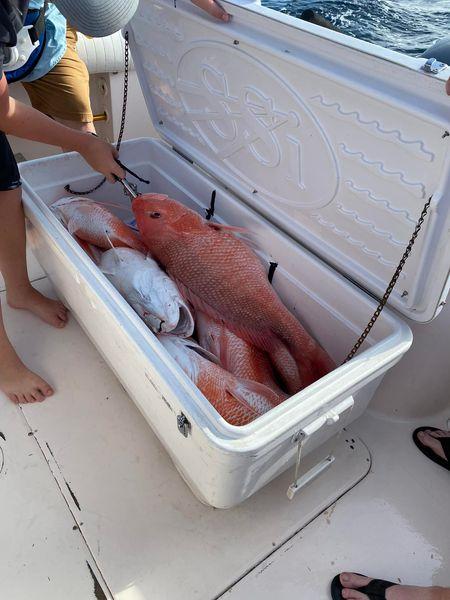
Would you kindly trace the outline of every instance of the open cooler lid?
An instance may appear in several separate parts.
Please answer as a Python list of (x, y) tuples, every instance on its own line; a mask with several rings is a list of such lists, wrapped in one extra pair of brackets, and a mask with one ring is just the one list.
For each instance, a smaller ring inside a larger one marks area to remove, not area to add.
[(143, 0), (129, 26), (131, 51), (153, 123), (163, 138), (261, 213), (345, 275), (379, 298), (383, 293), (407, 245), (427, 198), (433, 196), (430, 212), (389, 302), (399, 311), (417, 321), (427, 321), (437, 314), (446, 296), (450, 259), (450, 167), (449, 144), (450, 99), (445, 95), (443, 80), (450, 75), (450, 68), (437, 75), (427, 75), (422, 68), (426, 60), (408, 57), (284, 15), (254, 3), (223, 3), (233, 17), (230, 23), (216, 21), (186, 0)]

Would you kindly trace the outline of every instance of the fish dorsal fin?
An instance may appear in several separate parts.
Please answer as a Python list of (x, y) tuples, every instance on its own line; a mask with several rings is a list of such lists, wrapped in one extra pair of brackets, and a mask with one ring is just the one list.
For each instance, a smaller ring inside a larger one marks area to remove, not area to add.
[(229, 233), (233, 234), (240, 240), (244, 243), (251, 249), (255, 252), (261, 252), (261, 248), (257, 241), (254, 238), (251, 232), (246, 228), (242, 227), (225, 225), (220, 223), (208, 223), (208, 225), (211, 229), (225, 233)]
[(249, 232), (246, 228), (234, 226), (231, 226), (220, 223), (212, 222), (208, 222), (207, 225), (210, 228), (214, 230), (219, 231), (226, 233), (237, 233), (242, 234), (249, 233)]

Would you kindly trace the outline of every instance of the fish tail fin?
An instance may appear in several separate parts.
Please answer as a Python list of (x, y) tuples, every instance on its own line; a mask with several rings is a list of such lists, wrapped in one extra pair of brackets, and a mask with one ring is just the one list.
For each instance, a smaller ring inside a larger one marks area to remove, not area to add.
[(307, 385), (308, 376), (305, 372), (303, 363), (299, 363), (298, 359), (293, 355), (288, 347), (281, 340), (277, 339), (272, 342), (269, 354), (274, 367), (290, 394), (296, 393), (302, 389)]
[(280, 400), (277, 394), (272, 390), (263, 384), (251, 380), (238, 378), (231, 376), (227, 382), (226, 389), (229, 394), (245, 408), (255, 416), (253, 418), (258, 417), (279, 404)]
[(334, 369), (335, 365), (327, 353), (320, 345), (307, 331), (292, 313), (286, 310), (280, 311), (278, 324), (275, 328), (275, 334), (285, 345), (288, 349), (291, 355), (295, 360), (302, 375), (303, 388), (311, 384)]

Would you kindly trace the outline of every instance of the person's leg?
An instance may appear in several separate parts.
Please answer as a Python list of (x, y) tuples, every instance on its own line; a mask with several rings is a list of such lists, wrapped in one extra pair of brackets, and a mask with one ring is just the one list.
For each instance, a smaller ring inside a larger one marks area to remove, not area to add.
[[(20, 176), (14, 156), (4, 133), (0, 132), (0, 269), (5, 281), (7, 299), (11, 305), (30, 310), (46, 321), (58, 327), (63, 327), (67, 319), (66, 309), (60, 303), (46, 298), (33, 289), (29, 281), (26, 264), (26, 244), (24, 215), (21, 200)], [(4, 326), (0, 302), (0, 390), (7, 394), (14, 402), (29, 402), (40, 401), (53, 393), (51, 387), (41, 378), (25, 367), (9, 341)]]
[[(385, 591), (386, 600), (450, 600), (450, 588), (432, 587), (420, 587), (394, 584)], [(340, 580), (343, 587), (342, 598), (350, 600), (367, 600), (368, 596), (357, 589), (362, 588), (368, 585), (373, 579), (352, 573), (341, 573)]]
[(11, 400), (17, 403), (21, 403), (41, 401), (53, 394), (53, 390), (44, 380), (28, 369), (24, 365), (16, 353), (7, 336), (4, 326), (2, 317), (1, 302), (0, 305), (0, 390), (4, 392)]
[(47, 298), (34, 289), (29, 280), (26, 263), (26, 244), (25, 221), (21, 198), (21, 187), (10, 190), (0, 192), (0, 270), (5, 282), (7, 301), (12, 308), (29, 310), (46, 322), (55, 327), (62, 328), (67, 321), (67, 312), (62, 303)]

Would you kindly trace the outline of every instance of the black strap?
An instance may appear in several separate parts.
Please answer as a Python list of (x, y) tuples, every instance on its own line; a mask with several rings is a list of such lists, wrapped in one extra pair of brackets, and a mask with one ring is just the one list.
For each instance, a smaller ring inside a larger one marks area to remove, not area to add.
[(270, 265), (269, 268), (268, 277), (269, 283), (272, 283), (274, 274), (275, 274), (276, 268), (278, 267), (278, 263), (276, 262), (270, 262), (269, 265)]
[(368, 585), (361, 587), (355, 588), (359, 592), (366, 594), (370, 600), (386, 600), (386, 590), (391, 587), (398, 584), (384, 580), (378, 579), (373, 579)]
[(123, 164), (118, 158), (115, 158), (116, 162), (123, 168), (125, 172), (131, 175), (137, 179), (141, 182), (146, 184), (150, 184), (150, 180), (147, 180), (141, 177)]
[(450, 437), (441, 437), (439, 438), (435, 438), (439, 440), (442, 446), (445, 456), (450, 465)]
[(211, 196), (210, 203), (210, 207), (206, 209), (206, 217), (205, 215), (206, 220), (210, 220), (214, 215), (215, 210), (216, 190), (213, 190)]
[[(88, 190), (78, 191), (72, 189), (69, 183), (64, 186), (65, 191), (73, 195), (78, 196), (83, 196), (92, 193), (98, 189), (106, 182), (105, 176), (97, 185), (92, 188)], [(146, 184), (150, 184), (150, 180), (147, 180), (141, 177), (123, 164), (120, 160), (116, 158), (116, 162), (124, 169), (124, 171), (137, 179), (141, 182)]]
[(42, 33), (44, 32), (46, 25), (45, 21), (46, 17), (46, 12), (49, 4), (48, 0), (45, 0), (44, 4), (39, 11), (38, 17), (33, 26), (29, 31), (30, 38), (33, 43), (36, 43), (39, 39)]

